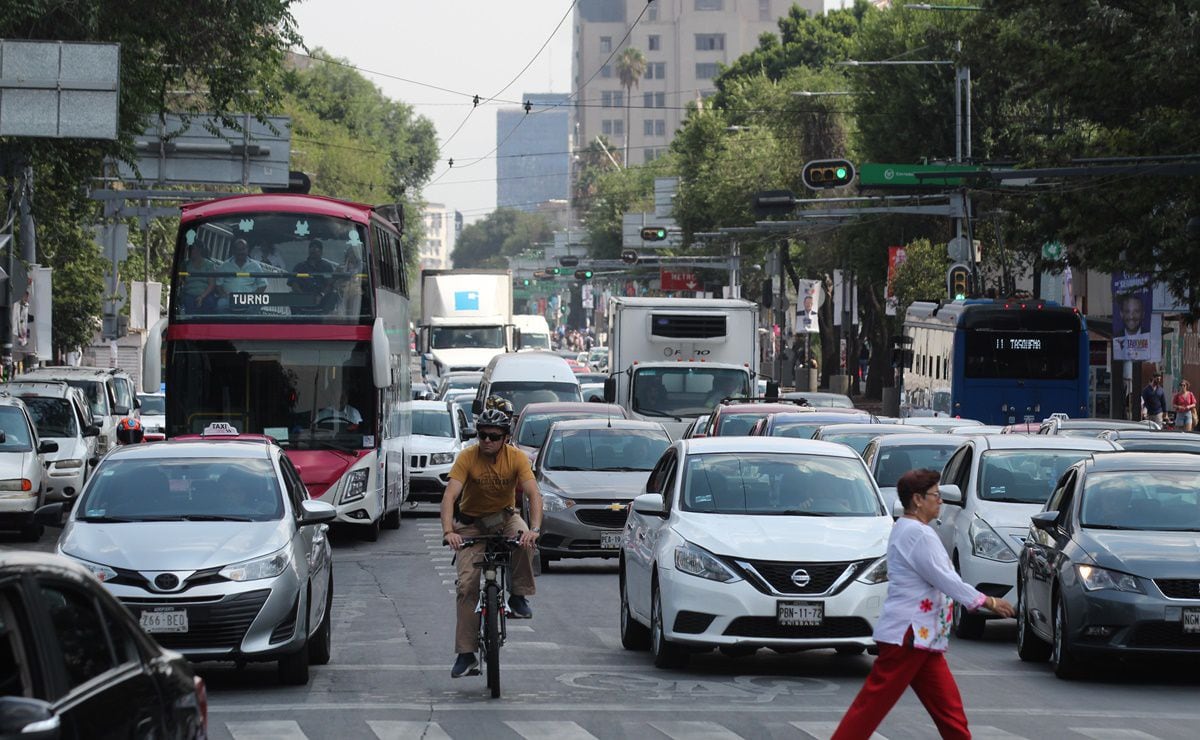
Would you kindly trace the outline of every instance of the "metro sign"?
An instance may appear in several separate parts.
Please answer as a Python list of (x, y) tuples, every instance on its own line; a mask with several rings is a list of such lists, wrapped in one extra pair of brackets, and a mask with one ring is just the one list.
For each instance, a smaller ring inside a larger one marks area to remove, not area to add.
[(695, 291), (700, 289), (701, 285), (693, 272), (687, 271), (672, 271), (664, 269), (660, 271), (661, 289), (664, 291)]

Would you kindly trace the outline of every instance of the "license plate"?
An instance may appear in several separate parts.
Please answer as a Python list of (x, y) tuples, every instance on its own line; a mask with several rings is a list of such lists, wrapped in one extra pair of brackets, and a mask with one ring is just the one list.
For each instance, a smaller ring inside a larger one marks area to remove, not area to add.
[(821, 626), (823, 619), (823, 602), (803, 602), (781, 601), (777, 603), (777, 617), (779, 625), (788, 626)]
[(613, 530), (611, 531), (601, 531), (600, 536), (600, 544), (602, 549), (618, 549), (621, 547), (623, 531), (619, 530)]
[(1035, 421), (1035, 416), (1033, 415), (1024, 415), (1023, 419), (1025, 423), (1034, 423)]
[(160, 607), (152, 609), (143, 610), (140, 615), (140, 626), (148, 633), (185, 633), (189, 630), (187, 609), (179, 609), (168, 607)]
[(1200, 608), (1184, 608), (1182, 611), (1182, 629), (1184, 633), (1200, 633)]

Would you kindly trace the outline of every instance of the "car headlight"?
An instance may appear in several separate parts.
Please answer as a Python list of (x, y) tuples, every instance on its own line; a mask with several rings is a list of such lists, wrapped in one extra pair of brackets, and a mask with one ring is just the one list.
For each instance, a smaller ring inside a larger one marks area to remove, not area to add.
[(710, 580), (729, 583), (740, 580), (739, 576), (712, 554), (696, 545), (687, 542), (675, 548), (675, 567), (678, 571)]
[(63, 460), (59, 460), (54, 462), (55, 469), (67, 470), (80, 468), (83, 464), (83, 460), (79, 459), (67, 459)]
[(888, 569), (886, 556), (884, 556), (869, 565), (863, 573), (856, 580), (862, 583), (869, 584), (874, 584), (883, 583), (888, 581)]
[(23, 491), (27, 492), (32, 490), (32, 482), (28, 479), (20, 478), (22, 479), (10, 479), (0, 480), (0, 491)]
[(553, 493), (542, 492), (542, 507), (544, 512), (553, 512), (564, 511), (574, 506), (576, 501)]
[(360, 499), (364, 497), (367, 490), (369, 474), (369, 470), (365, 468), (350, 471), (347, 476), (341, 498), (341, 503), (346, 503)]
[(1076, 567), (1080, 580), (1086, 590), (1091, 591), (1106, 589), (1137, 593), (1145, 593), (1138, 580), (1135, 576), (1094, 566), (1081, 564)]
[(117, 577), (118, 573), (110, 567), (102, 564), (96, 563), (79, 558), (64, 552), (63, 554), (88, 569), (99, 581), (104, 582), (111, 580)]
[(262, 557), (229, 565), (219, 571), (219, 575), (231, 581), (249, 581), (276, 577), (284, 571), (291, 561), (291, 546), (289, 545), (277, 551)]
[(1018, 559), (1013, 551), (999, 534), (982, 519), (977, 518), (972, 521), (969, 531), (969, 537), (974, 555), (981, 558), (1001, 562), (1014, 562)]
[(451, 452), (441, 452), (439, 453), (433, 453), (430, 458), (431, 465), (439, 465), (450, 464), (454, 462), (455, 455)]

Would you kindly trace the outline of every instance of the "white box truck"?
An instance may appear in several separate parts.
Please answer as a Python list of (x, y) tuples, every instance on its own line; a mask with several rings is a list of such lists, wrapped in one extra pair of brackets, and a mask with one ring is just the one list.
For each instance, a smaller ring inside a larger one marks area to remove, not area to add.
[(605, 400), (621, 405), (634, 418), (662, 422), (674, 439), (679, 437), (690, 420), (707, 413), (725, 397), (751, 397), (758, 374), (757, 304), (743, 299), (714, 300), (675, 298), (611, 298), (608, 305), (609, 377), (605, 387)]
[(422, 315), (419, 333), (423, 371), (429, 379), (436, 379), (450, 371), (482, 371), (494, 356), (514, 350), (512, 275), (508, 270), (426, 270), (421, 273)]
[(515, 326), (518, 331), (517, 344), (517, 350), (551, 350), (551, 332), (547, 321), (544, 316), (531, 314), (518, 314), (513, 317)]

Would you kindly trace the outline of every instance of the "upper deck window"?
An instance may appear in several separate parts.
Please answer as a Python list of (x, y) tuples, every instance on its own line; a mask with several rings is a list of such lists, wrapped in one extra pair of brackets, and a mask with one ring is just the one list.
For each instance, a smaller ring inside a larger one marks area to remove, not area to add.
[(368, 273), (367, 229), (364, 225), (343, 219), (299, 213), (232, 214), (190, 223), (180, 229), (171, 293), (171, 321), (227, 322), (255, 322), (356, 323), (372, 319), (371, 283)]

